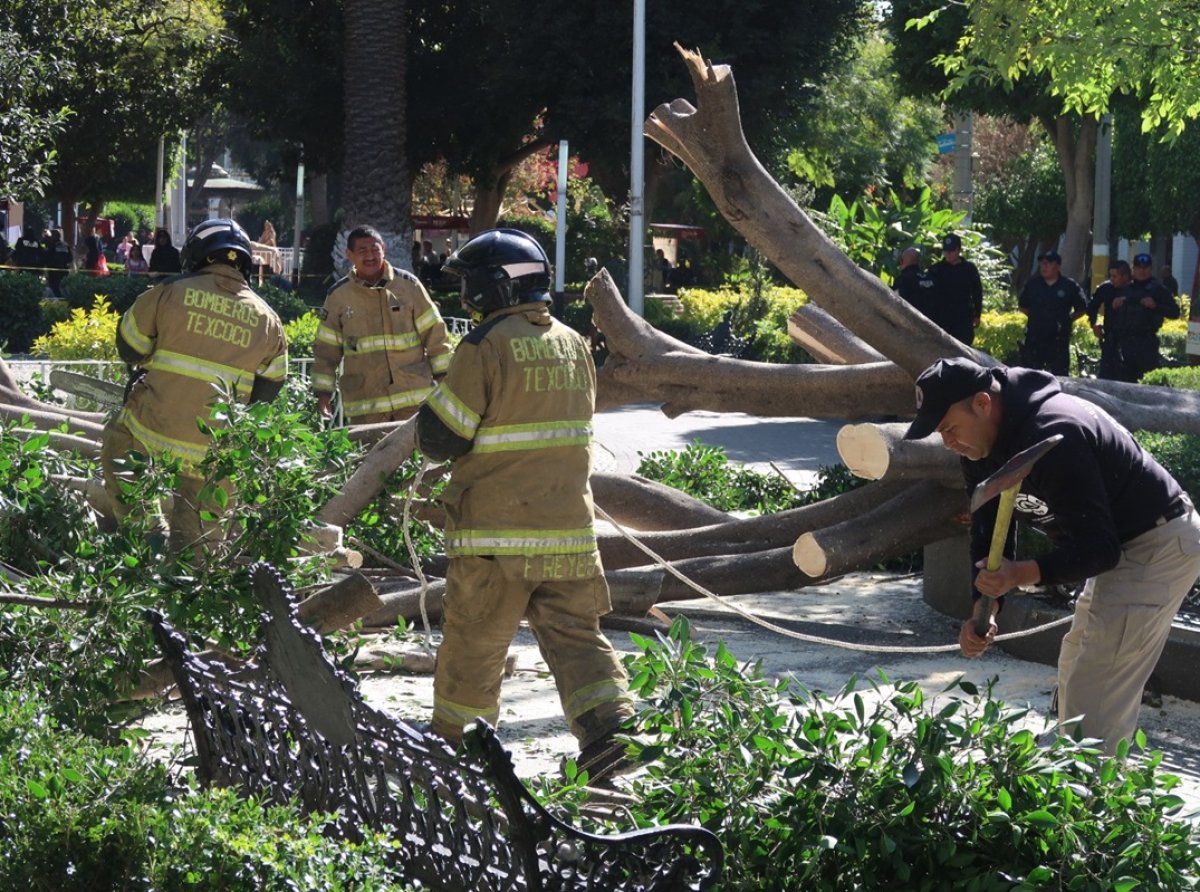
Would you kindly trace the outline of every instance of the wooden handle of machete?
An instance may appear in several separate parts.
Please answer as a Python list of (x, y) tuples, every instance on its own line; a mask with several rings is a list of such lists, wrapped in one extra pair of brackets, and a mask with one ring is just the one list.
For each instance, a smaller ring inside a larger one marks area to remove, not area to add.
[[(1003, 555), (1003, 551), (1014, 511), (1016, 497), (1020, 489), (1020, 483), (1001, 492), (999, 497), (996, 517), (985, 569), (992, 571), (999, 569)], [(980, 637), (985, 637), (989, 629), (994, 599), (985, 595), (979, 599), (975, 619), (975, 633)]]

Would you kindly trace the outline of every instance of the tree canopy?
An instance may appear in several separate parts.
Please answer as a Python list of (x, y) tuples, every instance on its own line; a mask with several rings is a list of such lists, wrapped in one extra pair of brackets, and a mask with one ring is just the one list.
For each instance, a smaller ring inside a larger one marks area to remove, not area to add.
[(171, 140), (213, 98), (206, 93), (212, 56), (220, 38), (220, 19), (212, 3), (181, 0), (145, 5), (134, 0), (51, 2), (12, 0), (0, 7), (0, 31), (11, 33), (26, 48), (48, 64), (38, 88), (26, 97), (28, 113), (42, 121), (67, 108), (70, 112), (55, 140), (55, 158), (45, 177), (47, 190), (69, 207), (76, 202), (123, 197), (147, 198), (153, 191), (158, 139), (163, 136)]
[[(1056, 98), (1061, 112), (1094, 116), (1108, 111), (1117, 95), (1134, 95), (1143, 98), (1142, 123), (1146, 130), (1164, 127), (1167, 134), (1179, 135), (1188, 121), (1200, 116), (1200, 64), (1195, 49), (1200, 36), (1194, 4), (1172, 0), (1130, 0), (1118, 4), (1102, 0), (964, 0), (967, 22), (955, 45), (940, 60), (955, 89), (983, 80), (1009, 87), (1033, 78), (1044, 78), (1050, 95)], [(945, 6), (921, 16), (913, 26), (920, 28), (942, 16)]]

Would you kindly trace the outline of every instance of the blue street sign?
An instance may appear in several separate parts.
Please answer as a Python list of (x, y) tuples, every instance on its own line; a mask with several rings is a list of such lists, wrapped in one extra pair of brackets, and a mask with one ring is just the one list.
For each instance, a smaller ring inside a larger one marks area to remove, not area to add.
[(949, 132), (937, 135), (936, 140), (939, 154), (946, 154), (955, 151), (956, 147), (956, 132)]

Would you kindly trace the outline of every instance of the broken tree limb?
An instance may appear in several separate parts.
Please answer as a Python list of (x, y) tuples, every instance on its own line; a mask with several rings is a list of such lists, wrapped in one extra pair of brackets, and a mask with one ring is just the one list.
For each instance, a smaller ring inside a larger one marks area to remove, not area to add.
[(788, 318), (788, 336), (819, 362), (833, 364), (855, 364), (886, 361), (885, 357), (843, 325), (835, 318), (811, 301), (802, 305)]
[(611, 353), (598, 374), (597, 409), (633, 402), (659, 402), (669, 418), (696, 409), (746, 413), (763, 417), (802, 416), (824, 418), (850, 418), (912, 411), (912, 377), (892, 363), (875, 363), (847, 366), (765, 364), (714, 356), (698, 352), (665, 335), (629, 311), (608, 271), (602, 269), (586, 286), (585, 297), (593, 305), (593, 320), (603, 332)]
[[(705, 556), (673, 561), (672, 566), (683, 575), (702, 587), (718, 595), (729, 595), (771, 591), (793, 590), (815, 584), (814, 580), (801, 573), (791, 560), (791, 547), (783, 547), (744, 554)], [(617, 570), (606, 573), (615, 613), (643, 615), (654, 605), (666, 601), (695, 599), (705, 597), (658, 565), (650, 565)]]
[(864, 423), (845, 426), (839, 430), (836, 440), (838, 452), (843, 462), (855, 476), (870, 480), (906, 480), (935, 479), (962, 486), (962, 473), (959, 458), (943, 447), (938, 436), (934, 435), (921, 440), (903, 440), (908, 424), (880, 424)]
[(731, 519), (730, 515), (676, 489), (634, 474), (594, 472), (590, 478), (595, 503), (619, 523), (637, 530), (680, 530), (723, 523)]
[(59, 430), (65, 425), (69, 434), (80, 436), (99, 442), (103, 431), (103, 424), (81, 419), (64, 412), (24, 406), (17, 406), (7, 403), (0, 403), (0, 418), (20, 424), (25, 424), (26, 417), (30, 426), (44, 431)]
[[(779, 547), (788, 547), (803, 533), (834, 525), (861, 515), (898, 494), (903, 488), (887, 481), (865, 485), (820, 502), (772, 514), (743, 519), (730, 519), (723, 523), (683, 530), (634, 533), (636, 538), (655, 553), (668, 560), (679, 560), (701, 554), (729, 554), (746, 553)], [(607, 571), (647, 564), (651, 559), (619, 533), (604, 533), (599, 536), (601, 556)]]
[(100, 454), (100, 443), (88, 438), (67, 434), (57, 431), (48, 431), (40, 429), (18, 428), (10, 428), (8, 432), (17, 438), (26, 441), (43, 436), (47, 436), (51, 445), (58, 450), (66, 452), (74, 451), (85, 457), (98, 458)]
[(360, 573), (351, 573), (328, 587), (317, 592), (298, 605), (299, 617), (323, 635), (335, 630), (348, 627), (361, 618), (378, 610), (383, 604), (372, 583)]
[(820, 578), (850, 572), (874, 565), (891, 557), (910, 552), (926, 544), (961, 533), (963, 528), (952, 518), (966, 511), (967, 499), (962, 487), (954, 489), (933, 481), (924, 481), (906, 488), (896, 496), (864, 515), (824, 529), (804, 534), (796, 541), (792, 555), (795, 565), (809, 577)]
[(324, 506), (316, 517), (317, 521), (343, 527), (357, 516), (382, 489), (388, 478), (400, 465), (412, 455), (416, 447), (416, 416), (397, 426), (373, 447), (361, 461), (357, 469), (339, 493)]
[(744, 138), (734, 77), (728, 66), (708, 64), (699, 54), (676, 45), (691, 75), (696, 95), (696, 106), (682, 99), (658, 106), (645, 123), (645, 134), (682, 160), (705, 186), (723, 215), (746, 239), (823, 308), (879, 352), (901, 366), (913, 378), (940, 356), (975, 356), (974, 352), (935, 326), (870, 273), (857, 266), (812, 221), (759, 163)]

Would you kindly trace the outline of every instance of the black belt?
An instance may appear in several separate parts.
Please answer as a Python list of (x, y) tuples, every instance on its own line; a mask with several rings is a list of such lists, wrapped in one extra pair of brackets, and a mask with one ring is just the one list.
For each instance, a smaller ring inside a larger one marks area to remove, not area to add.
[(1160, 526), (1165, 524), (1172, 520), (1182, 517), (1189, 513), (1192, 509), (1192, 504), (1189, 498), (1185, 495), (1180, 495), (1171, 501), (1162, 514), (1155, 521), (1155, 526)]
[(1194, 508), (1187, 494), (1181, 494), (1170, 501), (1162, 512), (1151, 524), (1122, 540), (1126, 542), (1151, 531), (1174, 520), (1187, 515)]

